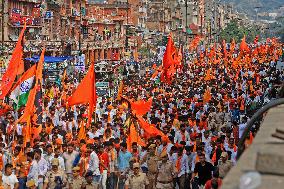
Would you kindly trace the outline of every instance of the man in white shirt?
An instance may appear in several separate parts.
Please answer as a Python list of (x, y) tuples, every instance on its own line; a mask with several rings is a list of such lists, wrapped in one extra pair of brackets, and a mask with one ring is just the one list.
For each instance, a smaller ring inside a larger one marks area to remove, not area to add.
[(247, 118), (245, 117), (243, 117), (242, 122), (243, 123), (239, 124), (239, 138), (241, 138), (245, 129), (247, 125), (246, 122), (247, 124)]
[(18, 185), (18, 180), (16, 176), (16, 175), (13, 174), (13, 166), (10, 164), (6, 164), (5, 169), (5, 173), (2, 175), (2, 179), (4, 188), (9, 188), (11, 189), (18, 188), (19, 184)]
[(42, 157), (41, 153), (42, 153), (40, 149), (35, 149), (34, 152), (34, 157), (38, 165), (38, 187), (41, 188), (42, 188), (44, 183), (44, 179), (48, 170), (48, 162)]
[(97, 154), (94, 149), (91, 149), (95, 147), (91, 146), (88, 146), (87, 144), (87, 149), (90, 153), (89, 161), (88, 163), (87, 170), (92, 172), (94, 176), (94, 180), (95, 182), (99, 182), (100, 180), (100, 176), (99, 163), (99, 159)]

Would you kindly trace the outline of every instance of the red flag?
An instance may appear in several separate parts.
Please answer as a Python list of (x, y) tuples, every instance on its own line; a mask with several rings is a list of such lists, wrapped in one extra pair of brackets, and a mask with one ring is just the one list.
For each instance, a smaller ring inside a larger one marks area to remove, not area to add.
[(92, 114), (94, 110), (94, 106), (96, 105), (96, 100), (95, 81), (95, 77), (94, 64), (91, 64), (91, 65), (88, 72), (84, 78), (78, 86), (76, 90), (68, 100), (68, 105), (70, 106), (80, 104), (84, 104), (89, 103), (88, 118), (87, 128), (90, 124), (92, 119)]
[(216, 55), (215, 46), (216, 45), (212, 46), (210, 49), (210, 53), (209, 51), (208, 57), (211, 59), (215, 58)]
[(0, 89), (1, 92), (0, 99), (4, 99), (5, 97), (8, 93), (12, 86), (15, 79), (17, 75), (23, 73), (24, 71), (24, 64), (22, 59), (23, 53), (22, 41), (26, 28), (26, 24), (25, 24), (18, 38), (18, 41), (14, 50), (8, 67), (2, 78)]

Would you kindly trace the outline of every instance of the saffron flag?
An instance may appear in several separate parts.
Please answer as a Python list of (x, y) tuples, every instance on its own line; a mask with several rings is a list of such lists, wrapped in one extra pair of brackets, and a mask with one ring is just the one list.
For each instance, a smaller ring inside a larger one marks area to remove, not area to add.
[(206, 74), (204, 80), (207, 81), (211, 80), (212, 79), (211, 75), (211, 71), (209, 68), (206, 72)]
[(78, 133), (78, 139), (81, 140), (83, 139), (86, 140), (86, 133), (84, 124), (79, 124), (81, 125)]
[(233, 38), (232, 42), (231, 40), (230, 49), (230, 53), (233, 54), (235, 50), (235, 45), (236, 45), (235, 43), (235, 39)]
[(149, 98), (148, 101), (138, 100), (140, 101), (132, 102), (130, 100), (131, 108), (133, 113), (138, 116), (142, 116), (148, 112), (150, 111), (152, 104), (153, 98)]
[(0, 99), (4, 99), (6, 95), (7, 95), (12, 87), (13, 83), (14, 82), (17, 75), (23, 73), (24, 71), (24, 64), (22, 59), (23, 53), (22, 41), (26, 27), (26, 23), (20, 34), (15, 48), (13, 52), (7, 69), (2, 78), (0, 89), (1, 94), (0, 95)]
[(246, 37), (244, 36), (240, 44), (240, 50), (244, 52), (249, 52), (249, 48), (246, 42)]
[(34, 82), (35, 75), (36, 69), (36, 64), (24, 73), (14, 86), (14, 88), (10, 91), (12, 91), (10, 97), (14, 102), (14, 108), (17, 110), (21, 107), (26, 105), (28, 99), (29, 93), (33, 86)]
[(161, 132), (163, 131), (161, 131), (155, 127), (155, 125), (150, 124), (144, 120), (141, 116), (137, 116), (138, 120), (138, 122), (140, 126), (145, 132), (146, 135), (149, 136), (149, 137), (154, 135), (155, 136), (159, 135), (163, 137), (164, 136), (166, 136)]
[(203, 97), (203, 103), (205, 104), (207, 103), (211, 100), (212, 96), (211, 98), (211, 93), (209, 89), (206, 89)]
[(137, 132), (135, 127), (133, 123), (132, 123), (130, 127), (128, 136), (127, 141), (127, 146), (128, 150), (131, 150), (132, 143), (135, 142), (140, 146), (146, 146), (145, 142), (142, 140), (138, 132)]
[(190, 49), (190, 51), (192, 51), (197, 48), (198, 45), (200, 41), (200, 37), (198, 36), (196, 36), (192, 41), (189, 47)]
[(33, 123), (37, 123), (36, 124), (41, 126), (42, 124), (42, 105), (43, 107), (42, 100), (42, 88), (43, 74), (42, 74), (44, 66), (44, 61), (45, 47), (42, 51), (37, 67), (36, 74), (36, 92), (34, 104), (35, 108), (35, 113), (33, 117)]
[(117, 96), (116, 100), (121, 100), (121, 99), (123, 92), (124, 85), (122, 80), (121, 80), (118, 90)]
[(176, 52), (176, 49), (173, 41), (172, 38), (171, 34), (169, 34), (168, 38), (168, 42), (166, 48), (163, 59), (163, 68), (165, 69), (169, 69), (171, 65), (175, 64), (174, 63), (174, 60)]
[(87, 127), (91, 124), (92, 116), (93, 110), (94, 112), (94, 107), (96, 104), (96, 100), (95, 81), (95, 77), (94, 64), (91, 64), (91, 65), (88, 72), (77, 88), (76, 90), (68, 100), (68, 105), (71, 106), (79, 104), (84, 104), (89, 103), (88, 116), (88, 120)]

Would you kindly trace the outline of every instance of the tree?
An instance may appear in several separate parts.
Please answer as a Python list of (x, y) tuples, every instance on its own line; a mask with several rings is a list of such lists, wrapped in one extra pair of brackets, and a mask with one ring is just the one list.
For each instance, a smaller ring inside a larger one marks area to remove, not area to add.
[(251, 26), (247, 27), (242, 26), (235, 20), (233, 20), (221, 31), (220, 36), (221, 40), (225, 40), (228, 42), (230, 42), (233, 38), (237, 41), (235, 42), (240, 42), (245, 34), (246, 37), (246, 41), (250, 43), (254, 41), (255, 37), (260, 34), (260, 33), (259, 29), (255, 26)]

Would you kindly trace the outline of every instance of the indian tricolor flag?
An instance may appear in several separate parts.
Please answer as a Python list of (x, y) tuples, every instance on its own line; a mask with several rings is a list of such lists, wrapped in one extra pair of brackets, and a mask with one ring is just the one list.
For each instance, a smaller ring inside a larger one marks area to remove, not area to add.
[(14, 86), (14, 88), (10, 91), (12, 91), (10, 97), (14, 102), (14, 105), (15, 109), (18, 109), (26, 104), (27, 102), (30, 90), (31, 90), (34, 83), (35, 76), (36, 70), (36, 65), (34, 65), (22, 75)]

